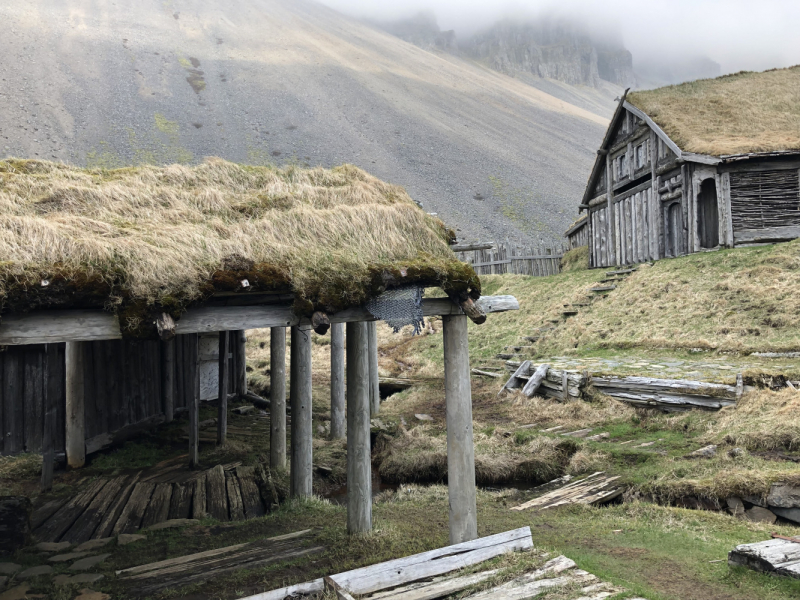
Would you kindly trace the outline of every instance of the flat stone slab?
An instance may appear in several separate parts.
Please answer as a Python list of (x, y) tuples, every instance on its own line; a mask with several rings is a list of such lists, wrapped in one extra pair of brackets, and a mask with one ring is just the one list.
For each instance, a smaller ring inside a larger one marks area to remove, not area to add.
[(83, 551), (85, 552), (74, 552), (65, 554), (61, 554), (52, 556), (48, 559), (51, 562), (59, 563), (60, 562), (66, 562), (77, 559), (81, 558), (88, 555), (90, 553)]
[(81, 544), (74, 549), (78, 552), (85, 551), (91, 551), (105, 546), (115, 539), (112, 537), (108, 537), (106, 538), (102, 538), (90, 540)]
[(58, 574), (53, 579), (53, 583), (56, 585), (65, 585), (69, 583), (71, 576), (67, 574)]
[(99, 573), (81, 573), (68, 577), (67, 583), (74, 584), (72, 583), (79, 584), (94, 583), (104, 578), (104, 575)]
[(87, 570), (96, 566), (108, 558), (112, 554), (106, 553), (81, 559), (72, 564), (69, 569), (73, 571)]
[(1, 594), (0, 595), (0, 600), (24, 600), (28, 597), (27, 593), (30, 588), (29, 584), (23, 584), (14, 587)]
[(153, 531), (165, 529), (176, 528), (191, 525), (195, 525), (199, 523), (199, 521), (194, 519), (185, 519), (182, 518), (178, 519), (173, 519), (158, 523), (147, 528), (148, 531)]
[(35, 545), (36, 549), (37, 549), (43, 552), (61, 552), (71, 547), (71, 542), (42, 542)]
[(753, 508), (745, 511), (745, 515), (750, 521), (773, 524), (776, 520), (776, 515), (769, 510), (755, 505)]
[(110, 595), (88, 589), (82, 589), (80, 595), (75, 598), (75, 600), (110, 600), (111, 596)]
[(17, 572), (22, 568), (19, 564), (7, 562), (3, 562), (5, 563), (0, 563), (0, 574), (7, 575), (12, 575)]
[(0, 591), (4, 589), (8, 580), (8, 577), (6, 576), (0, 576)]
[(118, 545), (122, 546), (142, 540), (146, 540), (146, 536), (141, 534), (119, 534), (117, 539)]
[(22, 580), (34, 577), (45, 575), (49, 575), (53, 573), (53, 568), (48, 565), (42, 565), (38, 566), (32, 567), (21, 572), (17, 577)]

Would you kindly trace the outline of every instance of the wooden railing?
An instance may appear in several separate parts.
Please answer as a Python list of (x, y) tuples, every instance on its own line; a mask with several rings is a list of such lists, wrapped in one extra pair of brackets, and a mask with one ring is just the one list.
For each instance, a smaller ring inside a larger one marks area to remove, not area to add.
[[(477, 249), (455, 251), (459, 259), (472, 265), (478, 275), (513, 273), (534, 276), (546, 276), (558, 274), (561, 270), (560, 262), (565, 252), (565, 247), (527, 247), (513, 246), (509, 244), (497, 243), (488, 248), (488, 244), (475, 244)], [(465, 243), (461, 248), (470, 248)]]

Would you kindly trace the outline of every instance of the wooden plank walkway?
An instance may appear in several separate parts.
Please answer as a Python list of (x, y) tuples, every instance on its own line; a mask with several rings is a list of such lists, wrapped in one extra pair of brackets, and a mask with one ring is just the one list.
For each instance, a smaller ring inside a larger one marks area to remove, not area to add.
[(68, 541), (75, 544), (120, 533), (129, 533), (173, 519), (203, 518), (209, 516), (221, 521), (242, 520), (263, 516), (273, 500), (263, 496), (263, 490), (269, 488), (260, 480), (260, 470), (234, 463), (216, 466), (206, 471), (187, 471), (184, 467), (186, 456), (181, 456), (135, 474), (93, 480), (83, 491), (66, 501), (61, 500), (48, 502), (34, 513), (34, 538), (44, 542)]
[(611, 501), (624, 493), (626, 486), (620, 484), (618, 476), (609, 476), (600, 471), (582, 479), (571, 482), (511, 509), (517, 511), (530, 509), (543, 510), (569, 504), (599, 504)]
[(728, 563), (732, 566), (743, 566), (757, 571), (796, 578), (800, 578), (800, 537), (795, 541), (778, 538), (756, 543), (739, 545), (728, 554)]

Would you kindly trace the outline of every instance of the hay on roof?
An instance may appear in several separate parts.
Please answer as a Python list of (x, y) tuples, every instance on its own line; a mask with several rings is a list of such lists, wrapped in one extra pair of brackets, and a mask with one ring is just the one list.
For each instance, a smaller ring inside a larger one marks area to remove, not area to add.
[(165, 310), (177, 317), (188, 305), (200, 303), (216, 292), (241, 291), (241, 281), (247, 278), (254, 292), (289, 291), (295, 294), (295, 309), (303, 315), (317, 309), (332, 312), (361, 303), (388, 287), (409, 283), (441, 286), (450, 294), (480, 296), (479, 280), (470, 267), (459, 262), (448, 247), (449, 235), (441, 221), (423, 212), (402, 188), (382, 182), (353, 166), (308, 169), (241, 166), (218, 159), (209, 159), (197, 166), (140, 167), (115, 170), (85, 170), (43, 161), (0, 160), (0, 309), (6, 312), (55, 307), (101, 307), (118, 312), (128, 335), (151, 336), (151, 315)]
[(800, 150), (800, 66), (763, 72), (743, 72), (712, 79), (699, 80), (652, 90), (632, 92), (627, 97), (627, 101), (649, 115), (682, 150), (711, 155), (723, 155), (794, 150)]

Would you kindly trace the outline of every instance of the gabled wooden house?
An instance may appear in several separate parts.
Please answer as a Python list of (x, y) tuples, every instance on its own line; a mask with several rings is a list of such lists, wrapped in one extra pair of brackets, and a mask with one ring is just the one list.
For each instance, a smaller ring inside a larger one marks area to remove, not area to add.
[(583, 227), (570, 227), (569, 238), (577, 238), (585, 226), (592, 268), (637, 263), (717, 248), (786, 241), (800, 236), (800, 66), (757, 73), (747, 72), (623, 95), (603, 140), (579, 209), (589, 215)]
[[(443, 316), (451, 538), (455, 543), (477, 537), (476, 501), (467, 318), (481, 324), (489, 313), (519, 308), (513, 297), (481, 298), (479, 280), (472, 267), (459, 261), (448, 245), (454, 236), (439, 220), (421, 210), (401, 187), (391, 186), (350, 165), (329, 169), (246, 167), (211, 158), (199, 166), (142, 167), (110, 170), (84, 170), (42, 161), (0, 160), (0, 453), (43, 452), (43, 484), (60, 451), (71, 469), (84, 466), (87, 453), (124, 427), (170, 421), (181, 407), (188, 413), (189, 466), (198, 467), (199, 402), (212, 397), (218, 401), (218, 443), (225, 443), (228, 392), (242, 392), (245, 360), (242, 339), (246, 329), (271, 328), (270, 466), (280, 469), (287, 467), (286, 328), (291, 330), (289, 393), (291, 408), (290, 495), (301, 498), (312, 494), (312, 428), (311, 329), (322, 335), (333, 328), (332, 373), (331, 417), (342, 432), (345, 412), (344, 373), (346, 368), (348, 488), (359, 492), (348, 495), (348, 530), (355, 533), (371, 529), (370, 411), (376, 411), (370, 355), (377, 356), (373, 322), (384, 317), (391, 325), (419, 324), (423, 316)], [(439, 286), (448, 297), (422, 299), (422, 288)], [(346, 366), (343, 339), (345, 324), (347, 337)]]

